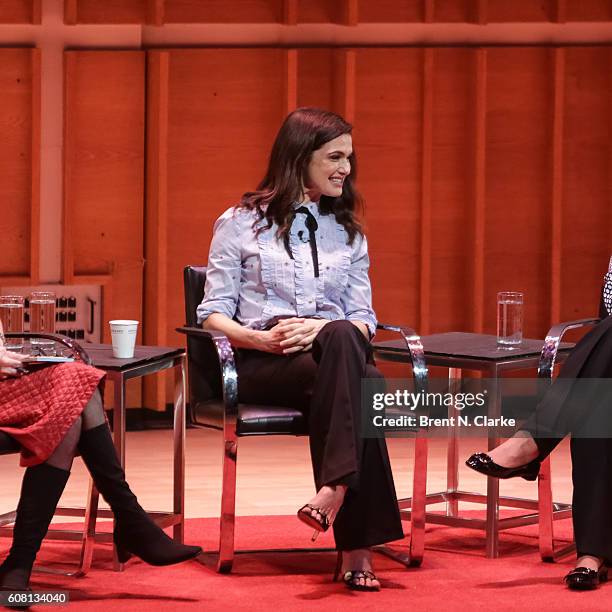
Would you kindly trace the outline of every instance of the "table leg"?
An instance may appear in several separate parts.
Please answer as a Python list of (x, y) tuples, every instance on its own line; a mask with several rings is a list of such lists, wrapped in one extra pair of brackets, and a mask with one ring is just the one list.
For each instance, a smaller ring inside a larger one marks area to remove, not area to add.
[(125, 421), (126, 417), (125, 410), (125, 381), (120, 373), (118, 376), (113, 376), (111, 379), (114, 385), (113, 427), (113, 440), (122, 466), (125, 470), (125, 430), (126, 426)]
[[(499, 479), (488, 477), (487, 482), (486, 532), (486, 556), (489, 558), (497, 558), (499, 554)], [(501, 414), (502, 391), (500, 382), (496, 374), (492, 379), (494, 382), (494, 390), (489, 401), (488, 412), (488, 416), (492, 418), (498, 418)], [(488, 427), (488, 450), (491, 450), (497, 446), (499, 441), (497, 434), (497, 427)]]
[(185, 404), (186, 398), (185, 356), (182, 356), (178, 365), (174, 369), (175, 382), (174, 395), (174, 426), (173, 435), (174, 455), (173, 459), (174, 477), (173, 487), (174, 501), (173, 510), (174, 514), (179, 516), (180, 522), (174, 525), (173, 530), (174, 539), (182, 543), (184, 539), (184, 516), (185, 508), (184, 502), (185, 480), (185, 448), (186, 426)]
[[(447, 516), (458, 516), (458, 500), (453, 496), (458, 490), (458, 427), (456, 420), (459, 413), (453, 404), (448, 406), (448, 417), (453, 419), (454, 425), (448, 427), (447, 460), (447, 493), (450, 494), (450, 498), (447, 502)], [(462, 370), (459, 368), (449, 368), (449, 392), (454, 395), (459, 392), (461, 388)]]
[[(113, 439), (121, 465), (125, 469), (125, 437), (126, 429), (125, 398), (126, 396), (124, 376), (120, 373), (108, 377), (113, 381), (114, 387), (113, 426)], [(123, 571), (125, 565), (119, 562), (116, 548), (113, 544), (113, 569), (116, 571)]]

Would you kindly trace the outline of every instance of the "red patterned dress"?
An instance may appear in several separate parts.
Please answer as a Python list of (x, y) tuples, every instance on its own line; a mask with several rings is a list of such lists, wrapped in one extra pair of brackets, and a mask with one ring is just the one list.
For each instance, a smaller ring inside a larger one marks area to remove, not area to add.
[(104, 376), (104, 372), (80, 362), (70, 362), (44, 368), (18, 378), (8, 378), (0, 381), (0, 430), (10, 435), (22, 446), (21, 466), (29, 466), (39, 464), (47, 460), (80, 415)]

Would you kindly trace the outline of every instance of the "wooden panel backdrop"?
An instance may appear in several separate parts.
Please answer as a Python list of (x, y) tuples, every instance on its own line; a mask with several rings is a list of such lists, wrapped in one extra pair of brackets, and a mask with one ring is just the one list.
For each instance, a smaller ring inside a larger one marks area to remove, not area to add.
[[(184, 321), (182, 270), (185, 265), (206, 263), (213, 221), (228, 207), (237, 202), (242, 192), (258, 182), (275, 130), (285, 114), (284, 85), (286, 78), (285, 52), (278, 50), (252, 50), (178, 50), (149, 53), (149, 75), (157, 84), (150, 83), (150, 94), (155, 90), (168, 101), (157, 107), (155, 96), (149, 95), (149, 171), (157, 163), (158, 177), (149, 175), (147, 206), (149, 229), (167, 236), (167, 246), (149, 241), (147, 245), (145, 312), (147, 323), (147, 342), (182, 344), (184, 340), (172, 330)], [(147, 399), (154, 397), (162, 403), (164, 394), (158, 383), (149, 383)], [(167, 117), (159, 116), (159, 108), (167, 108)]]
[[(142, 319), (144, 249), (145, 57), (142, 51), (70, 51), (65, 53), (65, 96), (63, 281), (67, 283), (100, 283), (104, 285), (102, 318), (105, 341), (110, 341), (107, 321), (111, 319)], [(130, 403), (139, 403), (138, 394), (139, 381), (131, 381)]]
[(220, 2), (216, 0), (165, 0), (165, 19), (167, 23), (193, 22), (216, 23), (264, 23), (281, 22), (283, 15), (283, 0), (235, 0), (231, 2)]
[[(361, 23), (505, 23), (528, 22), (536, 23), (578, 21), (612, 21), (612, 2), (608, 0), (306, 0), (191, 0), (70, 0), (64, 0), (66, 23), (147, 23), (157, 25), (168, 23), (318, 23), (335, 23), (349, 25)], [(30, 5), (39, 6), (42, 0), (4, 0), (5, 10), (0, 9), (0, 23), (4, 13), (8, 20), (27, 20)]]
[[(366, 220), (371, 247), (375, 305), (381, 319), (407, 321), (423, 333), (454, 329), (494, 331), (495, 292), (504, 288), (526, 291), (526, 332), (541, 336), (553, 321), (592, 314), (612, 241), (610, 129), (612, 122), (610, 47), (415, 49), (202, 49), (149, 51), (147, 108), (145, 112), (145, 55), (139, 51), (67, 52), (66, 60), (65, 216), (63, 280), (104, 283), (105, 318), (131, 317), (143, 320), (145, 342), (182, 345), (173, 328), (183, 322), (181, 267), (206, 260), (213, 219), (259, 181), (274, 134), (285, 113), (297, 105), (323, 105), (343, 113), (355, 123), (355, 144), (359, 157), (359, 184), (367, 199)], [(40, 52), (30, 49), (3, 49), (0, 74), (4, 96), (1, 114), (3, 227), (11, 242), (0, 265), (4, 284), (37, 282)], [(167, 396), (163, 381), (147, 389), (146, 405), (162, 406)], [(144, 206), (145, 154), (148, 161), (146, 216)], [(145, 114), (149, 123), (145, 144)]]
[[(371, 248), (375, 305), (381, 319), (409, 322), (422, 333), (454, 329), (494, 331), (496, 290), (513, 289), (526, 291), (526, 333), (541, 336), (552, 322), (594, 313), (601, 279), (612, 244), (612, 52), (610, 46), (498, 47), (483, 48), (211, 48), (140, 51), (71, 51), (66, 53), (65, 90), (65, 195), (62, 273), (64, 282), (98, 282), (104, 284), (104, 321), (117, 316), (142, 319), (145, 342), (182, 345), (183, 339), (172, 330), (183, 322), (181, 272), (184, 264), (205, 262), (214, 219), (261, 178), (271, 142), (284, 114), (299, 105), (319, 105), (337, 110), (354, 122), (361, 188), (367, 199), (366, 221)], [(612, 21), (612, 0), (394, 0), (237, 0), (124, 0), (64, 0), (65, 23), (318, 23), (517, 22)], [(5, 247), (0, 265), (0, 284), (38, 283), (40, 228), (40, 49), (0, 48), (1, 226)], [(0, 23), (41, 23), (41, 0), (7, 0), (0, 4)], [(145, 404), (161, 407), (169, 396), (161, 379), (147, 385)]]
[(561, 297), (561, 318), (588, 316), (592, 311), (592, 296), (605, 269), (605, 263), (612, 250), (612, 57), (610, 48), (585, 47), (569, 49), (558, 54), (561, 66), (559, 87), (563, 100), (558, 109), (564, 130), (559, 137), (561, 173), (559, 188), (561, 192), (559, 218), (561, 238), (558, 242), (558, 257), (562, 271), (559, 290)]
[(2, 103), (0, 107), (0, 132), (2, 136), (0, 147), (0, 166), (2, 170), (0, 184), (0, 232), (3, 249), (0, 259), (0, 285), (29, 284), (38, 282), (39, 240), (40, 125), (40, 52), (36, 49), (6, 49), (0, 49), (0, 90), (2, 94)]
[[(526, 294), (525, 315), (527, 334), (543, 333), (549, 321), (550, 282), (545, 282), (550, 268), (550, 197), (551, 191), (550, 168), (551, 123), (548, 119), (548, 111), (552, 103), (551, 88), (552, 63), (550, 50), (543, 48), (518, 48), (509, 53), (506, 49), (489, 49), (486, 55), (486, 77), (485, 202), (484, 252), (480, 263), (484, 270), (483, 316), (485, 329), (494, 330), (496, 315), (495, 308), (496, 292), (504, 290), (520, 290)], [(476, 121), (484, 121), (482, 114)]]
[[(299, 105), (322, 105), (343, 113), (355, 123), (354, 143), (359, 157), (359, 184), (367, 200), (366, 220), (371, 248), (375, 306), (381, 319), (411, 323), (422, 333), (452, 330), (495, 331), (495, 293), (500, 290), (523, 290), (526, 294), (526, 334), (541, 337), (554, 320), (594, 313), (599, 286), (612, 243), (610, 164), (610, 48), (602, 47), (555, 49), (522, 47), (479, 49), (200, 49), (149, 52), (149, 127), (148, 228), (158, 240), (148, 240), (145, 301), (146, 341), (163, 344), (183, 342), (172, 330), (183, 321), (181, 269), (188, 263), (205, 263), (214, 219), (245, 190), (254, 187), (264, 171), (269, 146), (286, 110)], [(163, 385), (150, 389), (149, 401), (163, 403)]]
[(23, 24), (41, 24), (41, 16), (42, 0), (3, 0), (0, 3), (0, 23)]
[(98, 0), (64, 0), (64, 19), (66, 24), (87, 23), (146, 23), (148, 15), (147, 10), (150, 0), (106, 0), (102, 3)]

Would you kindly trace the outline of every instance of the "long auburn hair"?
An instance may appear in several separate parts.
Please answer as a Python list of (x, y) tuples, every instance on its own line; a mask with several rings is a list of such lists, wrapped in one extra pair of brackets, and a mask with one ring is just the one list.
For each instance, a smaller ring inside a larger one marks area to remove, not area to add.
[[(266, 174), (254, 191), (244, 193), (237, 207), (257, 211), (257, 218), (254, 225), (265, 218), (268, 225), (257, 230), (270, 229), (275, 222), (278, 226), (277, 239), (286, 241), (294, 215), (293, 203), (302, 199), (302, 188), (306, 181), (308, 167), (312, 154), (326, 143), (344, 134), (351, 134), (353, 127), (338, 114), (317, 108), (302, 107), (297, 109), (288, 115), (281, 126), (272, 147)], [(348, 243), (352, 244), (356, 235), (363, 232), (361, 225), (356, 216), (363, 209), (363, 199), (354, 186), (356, 175), (356, 159), (354, 151), (349, 158), (351, 171), (344, 181), (341, 197), (320, 196), (319, 209), (322, 214), (334, 214), (336, 221), (344, 227), (348, 235)]]

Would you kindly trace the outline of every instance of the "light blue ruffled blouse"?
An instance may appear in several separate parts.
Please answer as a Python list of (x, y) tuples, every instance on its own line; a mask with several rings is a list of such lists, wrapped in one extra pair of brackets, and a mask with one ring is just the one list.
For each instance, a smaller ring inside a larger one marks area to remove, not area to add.
[(275, 318), (289, 316), (325, 318), (331, 320), (345, 319), (364, 322), (373, 337), (376, 327), (376, 319), (371, 300), (371, 287), (368, 275), (369, 261), (366, 237), (358, 234), (350, 246), (347, 242), (348, 236), (344, 227), (336, 222), (334, 215), (321, 215), (317, 203), (301, 204), (308, 208), (317, 221), (316, 239), (320, 274), (316, 278), (306, 224), (306, 215), (298, 214), (292, 224), (289, 236), (289, 245), (293, 258), (289, 256), (284, 244), (276, 238), (277, 224), (256, 234), (255, 228), (267, 226), (267, 220), (262, 220), (253, 228), (256, 217), (255, 211), (231, 208), (225, 211), (215, 223), (209, 255), (204, 297), (197, 309), (198, 323), (202, 323), (213, 313), (221, 313), (250, 328), (263, 329)]

